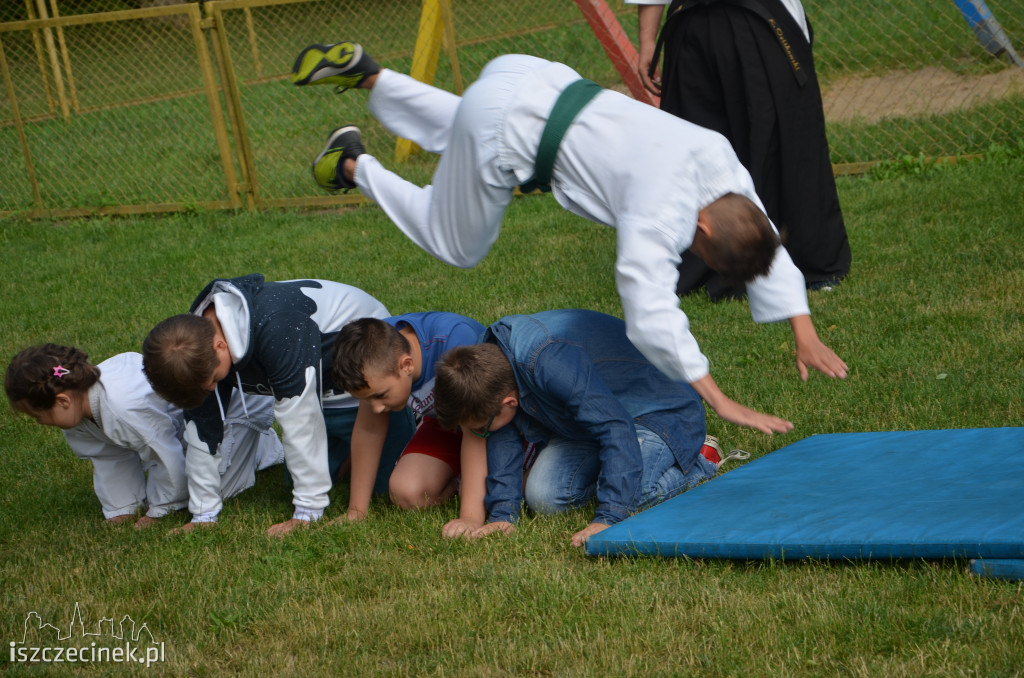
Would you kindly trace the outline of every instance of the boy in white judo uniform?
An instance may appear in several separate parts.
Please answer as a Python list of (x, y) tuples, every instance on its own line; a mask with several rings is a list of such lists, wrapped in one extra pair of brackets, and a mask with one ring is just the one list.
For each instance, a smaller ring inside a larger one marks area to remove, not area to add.
[(789, 320), (794, 334), (799, 375), (805, 380), (810, 366), (831, 377), (846, 377), (847, 364), (819, 340), (810, 316), (803, 277), (786, 253), (756, 194), (750, 177), (724, 137), (610, 90), (593, 89), (570, 67), (525, 55), (505, 55), (490, 62), (461, 98), (377, 65), (357, 43), (308, 46), (297, 58), (291, 78), (296, 85), (325, 84), (370, 90), (369, 109), (388, 130), (442, 156), (430, 186), (417, 187), (389, 171), (363, 149), (357, 127), (335, 129), (312, 168), (321, 186), (336, 189), (356, 188), (378, 203), (403, 233), (437, 258), (460, 267), (472, 267), (484, 257), (498, 236), (504, 211), (518, 185), (549, 187), (560, 205), (582, 217), (617, 228), (616, 280), (630, 341), (667, 376), (690, 383), (720, 418), (769, 433), (790, 431), (791, 422), (745, 407), (725, 395), (715, 383), (675, 292), (681, 253), (689, 248), (727, 278), (746, 285), (753, 317), (758, 323)]

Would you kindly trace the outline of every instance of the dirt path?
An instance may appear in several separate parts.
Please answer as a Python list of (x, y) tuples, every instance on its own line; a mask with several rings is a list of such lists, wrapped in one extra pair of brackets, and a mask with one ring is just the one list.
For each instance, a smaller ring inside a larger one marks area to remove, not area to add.
[(996, 73), (977, 76), (960, 75), (937, 67), (931, 67), (912, 72), (897, 72), (880, 76), (843, 78), (823, 89), (823, 103), (827, 121), (849, 121), (857, 119), (874, 122), (886, 117), (902, 117), (945, 112), (973, 106), (989, 101), (1024, 93), (1024, 68), (1011, 67)]

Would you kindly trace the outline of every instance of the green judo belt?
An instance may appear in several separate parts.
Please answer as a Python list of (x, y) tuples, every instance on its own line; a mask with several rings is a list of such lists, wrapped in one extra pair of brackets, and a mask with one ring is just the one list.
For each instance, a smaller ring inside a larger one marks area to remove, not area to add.
[(550, 113), (542, 134), (535, 163), (535, 175), (519, 187), (523, 194), (538, 190), (548, 193), (551, 189), (550, 183), (553, 167), (560, 144), (566, 132), (579, 113), (602, 89), (599, 85), (587, 79), (579, 79), (566, 87), (559, 95)]

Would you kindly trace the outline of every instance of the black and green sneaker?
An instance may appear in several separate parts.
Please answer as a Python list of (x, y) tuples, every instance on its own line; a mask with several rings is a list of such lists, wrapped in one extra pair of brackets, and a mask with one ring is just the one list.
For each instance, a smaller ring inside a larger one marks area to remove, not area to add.
[(349, 190), (357, 187), (354, 181), (350, 181), (345, 178), (342, 166), (343, 160), (347, 158), (356, 158), (365, 153), (361, 140), (360, 130), (354, 126), (346, 126), (334, 130), (329, 136), (325, 147), (312, 163), (312, 173), (317, 184), (324, 188), (334, 190)]
[(307, 47), (297, 57), (290, 77), (292, 82), (297, 86), (326, 84), (335, 86), (343, 90), (356, 87), (368, 77), (379, 72), (381, 67), (363, 50), (361, 45), (350, 41), (346, 41), (331, 45), (314, 44)]

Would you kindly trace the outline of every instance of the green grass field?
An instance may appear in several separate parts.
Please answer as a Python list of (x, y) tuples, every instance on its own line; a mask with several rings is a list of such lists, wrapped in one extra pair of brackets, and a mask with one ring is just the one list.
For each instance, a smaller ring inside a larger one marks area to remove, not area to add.
[[(457, 513), (456, 503), (410, 514), (376, 502), (367, 522), (346, 526), (318, 525), (277, 542), (263, 534), (267, 526), (290, 516), (290, 500), (278, 468), (263, 473), (255, 488), (227, 502), (218, 527), (176, 538), (166, 532), (188, 519), (180, 513), (145, 532), (104, 524), (91, 487), (91, 465), (72, 456), (59, 432), (12, 413), (0, 404), (0, 641), (0, 674), (55, 675), (86, 669), (97, 675), (604, 676), (1021, 676), (1024, 665), (1024, 601), (1021, 584), (972, 578), (960, 562), (741, 562), (658, 559), (591, 559), (569, 546), (569, 535), (588, 521), (586, 509), (555, 518), (526, 518), (517, 534), (474, 543), (441, 539), (440, 527)], [(794, 420), (794, 432), (772, 437), (731, 426), (709, 414), (708, 427), (729, 448), (747, 448), (755, 458), (815, 433), (1024, 425), (1023, 196), (1024, 153), (1006, 148), (984, 160), (941, 170), (911, 161), (889, 165), (881, 178), (842, 178), (839, 187), (854, 255), (853, 273), (835, 290), (810, 295), (818, 332), (851, 366), (847, 380), (798, 379), (788, 327), (754, 325), (745, 301), (714, 305), (697, 296), (683, 302), (721, 388), (746, 403)], [(611, 276), (615, 233), (562, 212), (548, 195), (515, 200), (491, 255), (472, 271), (445, 266), (414, 247), (373, 207), (301, 213), (196, 213), (151, 218), (0, 222), (1, 356), (4, 362), (26, 345), (48, 341), (79, 344), (96, 360), (137, 348), (154, 323), (185, 308), (210, 278), (260, 272), (270, 279), (321, 277), (355, 284), (381, 299), (393, 313), (445, 308), (490, 322), (505, 314), (572, 306), (621, 313)], [(159, 665), (26, 665), (10, 659), (9, 644), (20, 640), (30, 611), (66, 630), (77, 602), (85, 622), (127, 615), (147, 626), (166, 654)], [(964, 472), (978, 455), (1014, 455), (1020, 451), (964, 449)], [(329, 518), (347, 501), (345, 485), (333, 490)]]

